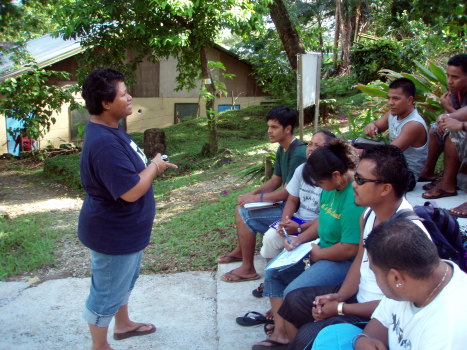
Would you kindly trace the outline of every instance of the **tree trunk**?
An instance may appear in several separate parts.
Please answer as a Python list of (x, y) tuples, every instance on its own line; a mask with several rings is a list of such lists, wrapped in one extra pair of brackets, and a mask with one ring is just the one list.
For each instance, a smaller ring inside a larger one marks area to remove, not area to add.
[[(200, 55), (201, 67), (203, 83), (211, 94), (213, 98), (206, 98), (206, 111), (208, 123), (208, 131), (209, 139), (208, 150), (206, 150), (209, 155), (215, 155), (218, 151), (218, 143), (217, 124), (216, 115), (214, 109), (214, 105), (215, 87), (209, 73), (208, 66), (206, 51), (206, 47), (203, 46), (200, 51)], [(210, 83), (206, 84), (206, 79), (210, 79)]]
[(335, 28), (334, 43), (333, 56), (334, 68), (337, 72), (338, 68), (338, 47), (340, 35), (341, 17), (341, 0), (336, 0), (335, 21)]
[(291, 66), (295, 71), (297, 68), (297, 54), (301, 54), (305, 53), (305, 50), (299, 36), (294, 27), (291, 21), (286, 7), (283, 0), (274, 0), (269, 6), (271, 18), (274, 24), (282, 42)]
[(147, 158), (151, 159), (155, 157), (157, 153), (161, 153), (161, 155), (165, 154), (166, 147), (165, 142), (165, 132), (161, 129), (156, 128), (152, 128), (144, 131), (144, 152)]

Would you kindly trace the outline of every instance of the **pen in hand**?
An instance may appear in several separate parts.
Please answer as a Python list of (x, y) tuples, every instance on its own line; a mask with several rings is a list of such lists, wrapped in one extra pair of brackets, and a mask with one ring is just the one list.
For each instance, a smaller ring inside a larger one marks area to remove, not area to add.
[(286, 238), (288, 243), (291, 244), (291, 240), (289, 236), (284, 227), (282, 227), (282, 231), (284, 234), (285, 238)]

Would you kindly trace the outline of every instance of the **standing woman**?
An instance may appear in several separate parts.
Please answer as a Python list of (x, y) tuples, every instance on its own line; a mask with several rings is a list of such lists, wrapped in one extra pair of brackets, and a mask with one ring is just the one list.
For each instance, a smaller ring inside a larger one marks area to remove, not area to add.
[(114, 339), (119, 340), (134, 336), (149, 334), (155, 332), (156, 328), (153, 324), (132, 322), (128, 314), (128, 300), (139, 273), (143, 249), (149, 244), (151, 230), (155, 214), (155, 205), (152, 182), (155, 177), (162, 174), (167, 168), (176, 168), (176, 165), (164, 162), (159, 153), (147, 166), (147, 160), (144, 154), (118, 123), (132, 113), (131, 96), (127, 91), (122, 73), (109, 68), (94, 70), (84, 81), (82, 94), (91, 117), (86, 126), (86, 133), (80, 163), (81, 179), (86, 195), (80, 214), (78, 228), (79, 239), (91, 251), (91, 267), (92, 277), (90, 293), (85, 305), (84, 318), (88, 322), (92, 338), (92, 350), (107, 350), (111, 348), (107, 341), (107, 330), (113, 316), (115, 316)]

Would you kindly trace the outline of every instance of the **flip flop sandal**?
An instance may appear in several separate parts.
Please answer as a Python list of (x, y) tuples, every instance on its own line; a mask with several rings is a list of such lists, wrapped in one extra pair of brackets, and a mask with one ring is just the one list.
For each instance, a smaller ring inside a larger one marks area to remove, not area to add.
[(284, 350), (288, 348), (288, 344), (279, 343), (279, 342), (273, 340), (267, 339), (260, 341), (262, 342), (271, 344), (270, 346), (266, 345), (254, 345), (252, 346), (252, 350), (265, 350), (270, 349), (279, 350), (284, 349)]
[[(264, 324), (263, 328), (264, 332), (267, 336), (269, 336), (274, 332), (275, 326), (274, 321), (272, 320), (268, 320), (271, 322), (269, 323)], [(273, 326), (270, 326), (271, 325)]]
[[(225, 282), (232, 283), (248, 281), (256, 280), (260, 278), (260, 275), (256, 274), (256, 275), (251, 277), (247, 277), (234, 273), (232, 269), (230, 272), (228, 272), (220, 277), (221, 280)], [(237, 279), (229, 279), (225, 276), (227, 275), (230, 275), (235, 277)]]
[[(114, 333), (113, 338), (116, 340), (122, 340), (131, 337), (136, 336), (140, 336), (149, 334), (153, 333), (157, 330), (156, 329), (155, 325), (151, 324), (141, 324), (129, 331), (121, 333)], [(152, 327), (148, 330), (144, 331), (139, 331), (140, 327), (141, 328), (146, 326)]]
[[(242, 317), (237, 317), (236, 320), (237, 324), (241, 325), (242, 326), (253, 326), (263, 324), (269, 324), (274, 321), (268, 320), (267, 320), (265, 316), (262, 314), (258, 312), (254, 311), (249, 311)], [(254, 316), (249, 316), (252, 315)]]
[(260, 283), (260, 284), (257, 288), (252, 291), (252, 295), (258, 298), (262, 298), (263, 297), (264, 283)]
[(422, 194), (422, 197), (425, 199), (435, 199), (453, 196), (457, 196), (457, 191), (452, 192), (448, 192), (444, 190), (437, 188), (435, 193), (426, 192)]

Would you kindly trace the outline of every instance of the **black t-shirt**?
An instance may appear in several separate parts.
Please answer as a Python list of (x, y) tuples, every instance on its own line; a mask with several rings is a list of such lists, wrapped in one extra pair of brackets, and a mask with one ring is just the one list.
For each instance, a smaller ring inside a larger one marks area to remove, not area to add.
[(86, 195), (79, 217), (78, 232), (79, 238), (84, 245), (95, 251), (106, 254), (114, 255), (134, 253), (143, 249), (148, 245), (155, 215), (155, 201), (152, 186), (139, 200), (129, 203), (119, 197), (135, 186), (140, 179), (138, 174), (145, 169), (147, 160), (144, 154), (129, 136), (121, 127), (117, 129), (94, 123), (88, 121), (80, 163), (81, 179)]

